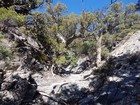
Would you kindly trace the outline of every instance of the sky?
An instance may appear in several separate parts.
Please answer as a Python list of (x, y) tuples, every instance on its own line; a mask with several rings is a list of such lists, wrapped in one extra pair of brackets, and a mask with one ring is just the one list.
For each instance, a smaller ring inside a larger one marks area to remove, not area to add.
[[(84, 1), (82, 4), (82, 0), (54, 0), (53, 1), (54, 6), (57, 2), (60, 2), (67, 6), (68, 11), (68, 15), (69, 14), (73, 12), (76, 14), (80, 14), (84, 8), (85, 11), (94, 11), (100, 9), (101, 9), (106, 6), (109, 6), (110, 5), (110, 1), (112, 0), (83, 0)], [(134, 3), (135, 4), (139, 1), (137, 0), (117, 0), (118, 2), (122, 1), (124, 6), (130, 3)], [(41, 12), (45, 12), (45, 3), (44, 5), (36, 10), (35, 11)]]

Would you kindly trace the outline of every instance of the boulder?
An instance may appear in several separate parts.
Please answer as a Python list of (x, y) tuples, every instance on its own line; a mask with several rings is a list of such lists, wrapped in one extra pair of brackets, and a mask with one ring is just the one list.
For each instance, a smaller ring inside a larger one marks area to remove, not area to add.
[(6, 64), (5, 62), (1, 60), (0, 63), (0, 68), (3, 69), (5, 68)]
[(30, 73), (26, 73), (28, 74), (22, 72), (22, 73), (18, 71), (19, 72), (14, 72), (14, 73), (11, 71), (8, 72), (7, 70), (7, 72), (4, 76), (4, 79), (1, 85), (0, 95), (1, 99), (1, 104), (4, 105), (21, 105), (21, 103), (27, 103), (32, 102), (37, 92), (37, 86), (34, 80), (31, 78)]

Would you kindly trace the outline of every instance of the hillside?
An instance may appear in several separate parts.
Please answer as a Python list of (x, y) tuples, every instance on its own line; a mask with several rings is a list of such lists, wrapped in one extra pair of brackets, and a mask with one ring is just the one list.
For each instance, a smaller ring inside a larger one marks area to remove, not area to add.
[[(139, 11), (140, 3), (137, 4), (132, 2), (128, 4), (124, 1), (117, 2), (117, 0), (111, 0), (110, 4), (101, 9), (95, 10), (82, 10), (78, 15), (75, 11), (75, 8), (71, 14), (68, 10), (74, 7), (72, 6), (68, 7), (62, 2), (55, 2), (52, 0), (0, 0), (0, 105), (139, 105), (140, 103), (140, 36), (140, 15)], [(82, 6), (84, 6), (84, 0), (82, 0)], [(42, 10), (46, 10), (43, 13)], [(87, 3), (94, 2), (92, 1)]]
[[(94, 67), (90, 67), (83, 71), (77, 74), (73, 73), (67, 74), (64, 73), (62, 77), (55, 75), (48, 71), (34, 72), (21, 68), (17, 68), (19, 69), (14, 71), (8, 70), (1, 72), (0, 76), (1, 78), (1, 87), (0, 94), (1, 98), (0, 102), (2, 103), (1, 105), (28, 105), (41, 105), (44, 103), (52, 105), (91, 105), (99, 103), (103, 105), (129, 105), (133, 104), (138, 105), (140, 102), (140, 95), (139, 91), (140, 85), (140, 68), (139, 66), (140, 62), (139, 51), (140, 35), (140, 31), (137, 32), (130, 36), (126, 39), (122, 41), (114, 51), (112, 51), (111, 56), (107, 62), (103, 64), (103, 66), (99, 68)], [(74, 71), (81, 68), (79, 64), (79, 67), (77, 66)], [(80, 64), (86, 60), (87, 58), (80, 60), (82, 61)], [(4, 40), (3, 43), (7, 43)]]
[(126, 39), (121, 42), (120, 41), (120, 45), (119, 43), (117, 47), (114, 51), (113, 50), (111, 56), (116, 57), (122, 56), (126, 54), (135, 54), (135, 53), (140, 51), (140, 45), (139, 47), (140, 43), (140, 33), (139, 35), (140, 31), (138, 31), (131, 36), (132, 37), (128, 36), (128, 39)]

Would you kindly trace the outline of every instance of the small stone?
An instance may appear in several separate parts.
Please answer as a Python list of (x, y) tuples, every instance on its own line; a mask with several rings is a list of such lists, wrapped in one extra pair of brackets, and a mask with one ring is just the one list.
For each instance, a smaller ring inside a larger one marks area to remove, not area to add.
[(116, 76), (111, 76), (113, 77), (109, 77), (108, 80), (110, 81), (119, 82), (123, 80), (124, 79)]
[(3, 69), (5, 69), (3, 68), (7, 65), (6, 64), (4, 61), (0, 61), (0, 68)]

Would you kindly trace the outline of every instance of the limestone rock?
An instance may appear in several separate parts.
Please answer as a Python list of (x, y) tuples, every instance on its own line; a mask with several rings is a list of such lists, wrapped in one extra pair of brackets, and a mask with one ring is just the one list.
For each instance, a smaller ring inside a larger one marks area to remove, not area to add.
[(112, 56), (116, 57), (121, 56), (125, 54), (133, 54), (140, 51), (140, 45), (139, 47), (140, 43), (140, 31), (137, 31), (137, 32), (130, 36), (131, 37), (124, 41), (123, 39), (122, 43), (120, 43), (116, 49), (111, 53), (111, 57)]
[(0, 61), (0, 68), (3, 69), (5, 69), (3, 68), (7, 65), (6, 64), (4, 61)]

